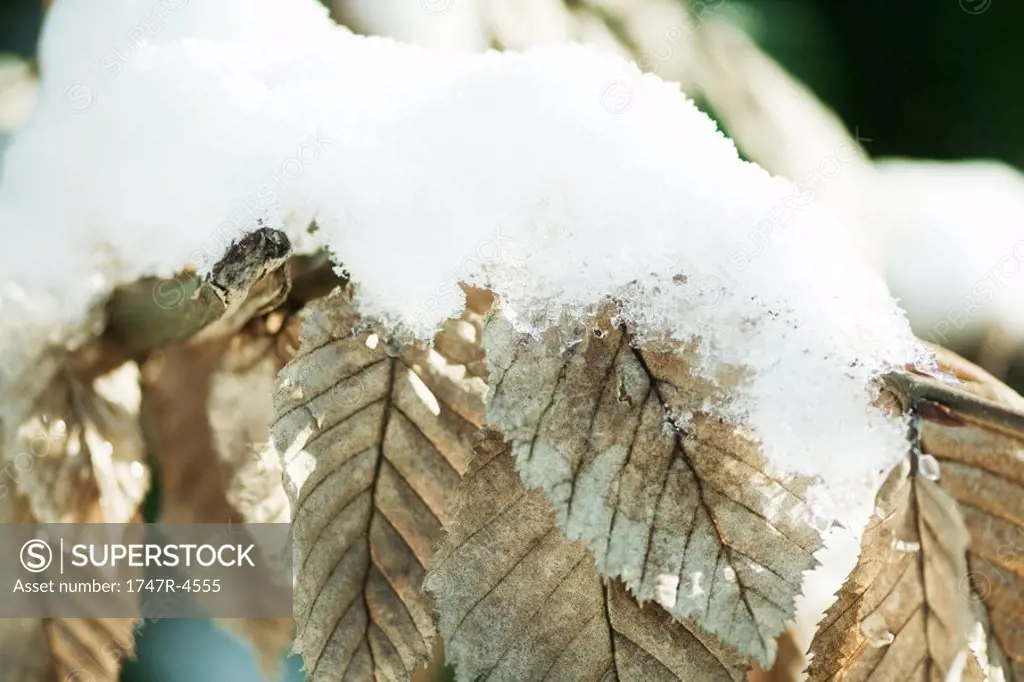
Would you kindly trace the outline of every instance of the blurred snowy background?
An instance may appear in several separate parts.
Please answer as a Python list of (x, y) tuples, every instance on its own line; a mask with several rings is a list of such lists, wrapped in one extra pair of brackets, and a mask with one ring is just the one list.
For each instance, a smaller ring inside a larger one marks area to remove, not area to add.
[[(569, 40), (584, 41), (633, 57), (644, 68), (680, 84), (711, 109), (747, 156), (796, 181), (821, 183), (822, 194), (841, 194), (863, 215), (862, 238), (907, 311), (918, 335), (964, 354), (1021, 391), (1024, 387), (1024, 177), (1016, 169), (1024, 165), (1024, 91), (1019, 85), (1024, 53), (1019, 46), (1019, 28), (1024, 22), (1024, 3), (1001, 0), (881, 0), (705, 0), (692, 3), (688, 19), (679, 0), (334, 0), (329, 4), (337, 19), (358, 32), (388, 36), (439, 48), (469, 51), (514, 48)], [(248, 650), (206, 621), (163, 621), (147, 626), (139, 640), (140, 660), (125, 667), (124, 679), (162, 682), (259, 679)], [(713, 48), (695, 57), (694, 47), (723, 20), (737, 26), (833, 109), (875, 164), (852, 164), (833, 174), (812, 143), (806, 150), (800, 104), (758, 77), (756, 68), (737, 75), (735, 54), (717, 60)], [(37, 74), (35, 48), (46, 10), (47, 0), (4, 0), (0, 5), (0, 155), (8, 137), (32, 112)], [(729, 80), (753, 79), (753, 100)], [(297, 660), (290, 660), (285, 680), (301, 680)], [(611, 96), (609, 107), (627, 102)]]

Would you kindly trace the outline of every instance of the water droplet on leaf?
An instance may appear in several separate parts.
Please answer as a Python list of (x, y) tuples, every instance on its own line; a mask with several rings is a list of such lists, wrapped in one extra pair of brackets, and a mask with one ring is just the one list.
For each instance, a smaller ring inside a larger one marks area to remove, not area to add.
[(921, 475), (929, 480), (936, 481), (940, 478), (940, 467), (938, 461), (931, 454), (920, 454), (918, 457), (918, 469)]

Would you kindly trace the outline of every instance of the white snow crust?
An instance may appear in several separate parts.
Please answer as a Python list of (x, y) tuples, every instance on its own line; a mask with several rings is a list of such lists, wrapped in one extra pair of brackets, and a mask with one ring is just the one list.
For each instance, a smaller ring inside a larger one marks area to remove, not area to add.
[[(168, 276), (187, 265), (209, 268), (232, 239), (262, 223), (287, 230), (304, 250), (324, 244), (358, 283), (361, 310), (424, 338), (462, 307), (461, 280), (485, 284), (501, 295), (503, 308), (524, 332), (535, 332), (567, 310), (579, 315), (608, 296), (622, 301), (622, 319), (644, 336), (668, 336), (701, 346), (702, 372), (711, 378), (742, 367), (743, 384), (708, 406), (759, 438), (774, 469), (821, 477), (833, 509), (862, 498), (906, 449), (902, 426), (870, 407), (881, 372), (926, 358), (881, 280), (863, 263), (843, 226), (813, 206), (793, 184), (740, 159), (733, 144), (677, 88), (613, 56), (580, 46), (541, 47), (518, 53), (460, 54), (359, 37), (334, 25), (314, 0), (162, 0), (156, 19), (152, 0), (61, 0), (50, 13), (41, 49), (42, 85), (38, 109), (8, 146), (0, 192), (0, 228), (11, 245), (0, 254), (2, 324), (23, 329), (3, 343), (18, 344), (42, 330), (53, 340), (76, 326), (111, 287), (147, 275)], [(305, 230), (314, 217), (319, 228), (311, 237)]]

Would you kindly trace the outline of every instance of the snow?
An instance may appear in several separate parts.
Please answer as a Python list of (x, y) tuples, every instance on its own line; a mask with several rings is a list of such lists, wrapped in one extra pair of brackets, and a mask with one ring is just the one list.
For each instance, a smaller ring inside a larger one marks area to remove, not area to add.
[(774, 469), (822, 477), (837, 508), (864, 494), (905, 450), (902, 425), (869, 408), (879, 373), (923, 358), (903, 316), (878, 277), (860, 262), (844, 227), (808, 204), (794, 185), (740, 159), (734, 146), (677, 88), (614, 57), (581, 46), (541, 47), (521, 53), (465, 55), (358, 37), (333, 25), (315, 2), (237, 0), (174, 5), (152, 29), (152, 0), (63, 0), (50, 15), (41, 52), (44, 79), (37, 112), (10, 144), (0, 194), (0, 226), (18, 245), (0, 255), (0, 280), (29, 294), (25, 309), (63, 330), (74, 327), (111, 286), (149, 274), (168, 276), (188, 263), (207, 268), (232, 239), (262, 220), (301, 239), (312, 216), (320, 227), (315, 236), (358, 281), (361, 310), (425, 337), (462, 307), (461, 280), (487, 284), (502, 296), (504, 309), (524, 332), (535, 331), (566, 310), (578, 312), (611, 295), (623, 300), (623, 317), (643, 338), (665, 336), (700, 345), (703, 375), (716, 378), (740, 368), (742, 383), (708, 401), (708, 407), (758, 437)]
[(919, 335), (941, 345), (953, 345), (981, 337), (988, 330), (997, 328), (1017, 341), (1024, 341), (1024, 317), (1019, 313), (1024, 296), (1024, 174), (1000, 162), (944, 162), (892, 159), (879, 162), (878, 201), (871, 219), (884, 259), (885, 276), (895, 296), (899, 297)]
[(858, 529), (834, 526), (823, 535), (824, 547), (813, 555), (819, 563), (817, 568), (805, 572), (801, 587), (801, 593), (796, 597), (793, 623), (788, 629), (796, 644), (798, 650), (806, 656), (814, 636), (828, 609), (836, 600), (836, 595), (857, 563), (861, 548), (862, 529), (866, 526), (866, 519), (858, 523)]

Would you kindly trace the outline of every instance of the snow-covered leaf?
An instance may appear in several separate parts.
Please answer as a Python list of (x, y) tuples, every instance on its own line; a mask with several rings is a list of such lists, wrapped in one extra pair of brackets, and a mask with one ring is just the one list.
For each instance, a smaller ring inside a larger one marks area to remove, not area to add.
[(116, 289), (105, 307), (106, 333), (136, 352), (143, 352), (175, 342), (200, 341), (229, 337), (260, 312), (272, 309), (284, 299), (290, 288), (288, 261), (291, 250), (290, 242), (283, 232), (267, 228), (260, 228), (232, 242), (207, 276), (199, 277), (191, 270), (167, 279), (145, 278)]
[(497, 432), (484, 433), (477, 447), (477, 455), (462, 483), (454, 518), (432, 562), (426, 585), (437, 600), (441, 632), (458, 680), (557, 680), (641, 682), (664, 681), (739, 682), (750, 660), (730, 650), (690, 622), (678, 623), (656, 603), (639, 604), (619, 580), (602, 580), (584, 543), (568, 541), (557, 527), (551, 505), (540, 490), (526, 491), (516, 474), (509, 448)]
[(285, 485), (292, 507), (296, 575), (294, 610), (297, 632), (295, 645), (313, 679), (402, 679), (428, 656), (435, 631), (433, 603), (422, 590), (425, 567), (443, 525), (450, 520), (450, 504), (461, 474), (467, 469), (472, 453), (472, 435), (483, 420), (484, 381), (461, 362), (478, 363), (479, 315), (468, 310), (463, 320), (450, 323), (443, 336), (456, 326), (463, 336), (437, 342), (437, 347), (459, 357), (459, 362), (438, 350), (416, 346), (397, 347), (371, 329), (361, 327), (348, 290), (342, 290), (309, 306), (298, 356), (280, 372), (272, 433), (285, 473)]
[(654, 599), (679, 619), (691, 619), (721, 640), (770, 667), (776, 651), (776, 638), (791, 615), (804, 571), (816, 565), (813, 553), (821, 547), (820, 535), (804, 497), (808, 481), (797, 477), (780, 479), (767, 474), (757, 444), (730, 425), (706, 413), (706, 405), (737, 378), (723, 375), (717, 385), (697, 378), (691, 364), (695, 358), (678, 344), (640, 344), (604, 313), (586, 325), (554, 327), (538, 340), (521, 338), (503, 316), (492, 317), (484, 334), (493, 389), (488, 405), (488, 422), (500, 428), (512, 445), (520, 475), (529, 488), (540, 487), (554, 504), (557, 523), (570, 539), (584, 540), (603, 575), (621, 578), (643, 601)]

